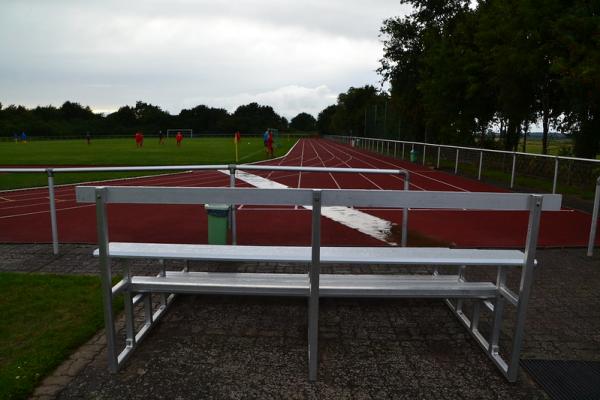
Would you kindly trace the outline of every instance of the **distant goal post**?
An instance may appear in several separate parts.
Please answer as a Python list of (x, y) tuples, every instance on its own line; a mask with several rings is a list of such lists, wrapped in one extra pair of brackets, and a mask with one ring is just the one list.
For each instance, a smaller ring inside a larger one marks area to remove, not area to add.
[(174, 136), (179, 132), (181, 132), (184, 137), (188, 136), (189, 138), (193, 138), (193, 130), (188, 128), (183, 128), (181, 129), (167, 129), (166, 132), (166, 137), (169, 138), (170, 136)]

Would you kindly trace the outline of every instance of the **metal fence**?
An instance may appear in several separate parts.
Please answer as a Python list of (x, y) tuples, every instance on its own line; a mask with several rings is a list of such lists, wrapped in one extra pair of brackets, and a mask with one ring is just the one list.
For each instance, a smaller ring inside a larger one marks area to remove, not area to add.
[[(402, 175), (404, 183), (404, 190), (409, 190), (410, 179), (408, 171), (401, 169), (383, 169), (349, 168), (308, 167), (280, 166), (244, 165), (229, 164), (231, 165), (191, 165), (169, 166), (147, 166), (125, 167), (75, 167), (53, 168), (0, 168), (0, 173), (45, 173), (48, 178), (48, 191), (53, 249), (54, 254), (59, 254), (59, 244), (56, 211), (55, 189), (54, 176), (59, 173), (111, 172), (167, 171), (213, 171), (224, 170), (229, 171), (230, 179), (230, 187), (235, 187), (235, 181), (236, 171), (279, 171), (325, 173), (349, 173), (372, 174), (387, 174)], [(408, 209), (403, 209), (401, 245), (406, 247), (408, 227)], [(231, 216), (232, 243), (236, 245), (237, 237), (237, 229), (235, 208), (233, 206)]]
[(592, 256), (598, 219), (598, 208), (600, 200), (600, 160), (516, 152), (408, 141), (349, 136), (338, 136), (330, 135), (327, 139), (353, 146), (357, 148), (424, 165), (428, 165), (479, 180), (485, 179), (496, 184), (504, 185), (511, 189), (519, 187), (545, 192), (568, 194), (582, 193), (586, 196), (594, 196), (593, 211), (588, 247), (588, 255)]

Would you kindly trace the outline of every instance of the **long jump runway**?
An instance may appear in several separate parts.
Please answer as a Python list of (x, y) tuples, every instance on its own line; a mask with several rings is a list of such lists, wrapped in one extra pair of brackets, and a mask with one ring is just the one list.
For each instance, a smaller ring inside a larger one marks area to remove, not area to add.
[[(521, 212), (437, 211), (412, 208), (409, 213), (409, 232), (425, 236), (433, 242), (461, 247), (482, 247), (521, 248), (524, 244), (528, 214)], [(374, 168), (396, 168), (410, 170), (410, 190), (505, 192), (496, 187), (411, 163), (355, 149), (349, 146), (319, 139), (302, 139), (284, 157), (260, 163), (266, 165)], [(207, 218), (203, 206), (109, 205), (110, 240), (173, 243), (207, 243)], [(306, 245), (310, 243), (310, 211), (300, 207), (262, 207), (239, 205), (237, 210), (238, 244)], [(0, 192), (0, 243), (51, 243), (50, 219), (47, 188)], [(327, 245), (389, 245), (399, 242), (392, 225), (401, 223), (402, 211), (386, 209), (359, 209), (350, 213), (338, 212), (325, 213), (322, 222), (322, 242)], [(242, 187), (341, 188), (383, 189), (403, 190), (403, 179), (399, 176), (386, 175), (274, 172), (254, 171), (250, 173), (238, 172), (236, 185)], [(76, 203), (74, 185), (56, 187), (57, 215), (60, 243), (96, 243), (95, 205)], [(558, 212), (543, 212), (540, 233), (539, 245), (543, 247), (583, 247), (587, 245), (591, 215), (580, 211), (565, 208)], [(229, 186), (229, 177), (225, 171), (202, 171), (102, 182), (102, 185), (220, 187)]]

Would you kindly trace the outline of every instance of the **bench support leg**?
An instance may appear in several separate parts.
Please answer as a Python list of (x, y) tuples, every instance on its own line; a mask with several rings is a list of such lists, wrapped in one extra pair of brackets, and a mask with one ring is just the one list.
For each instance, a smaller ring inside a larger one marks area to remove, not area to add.
[(515, 327), (513, 335), (513, 343), (507, 375), (508, 380), (512, 382), (516, 381), (517, 377), (525, 325), (526, 313), (532, 286), (535, 261), (535, 254), (537, 246), (540, 221), (543, 197), (539, 195), (531, 195), (528, 228), (525, 251), (525, 260), (520, 281), (517, 308)]
[(108, 245), (109, 241), (106, 211), (106, 189), (100, 188), (95, 192), (96, 202), (97, 233), (99, 248), (99, 264), (102, 286), (105, 328), (107, 344), (107, 352), (109, 371), (113, 373), (118, 370), (118, 357), (116, 349), (116, 335), (114, 322), (112, 284), (112, 272), (110, 258), (108, 254)]
[(492, 356), (497, 355), (499, 350), (498, 344), (502, 326), (502, 318), (505, 302), (504, 298), (500, 292), (500, 288), (506, 284), (506, 267), (498, 267), (497, 285), (498, 293), (495, 300), (493, 310), (493, 319), (490, 339), (489, 344), (489, 351)]
[(321, 191), (313, 191), (312, 214), (312, 248), (311, 261), (309, 273), (310, 283), (310, 292), (308, 312), (308, 350), (309, 372), (309, 381), (316, 381), (318, 368), (318, 329), (319, 307), (320, 257), (320, 230), (321, 208)]
[(319, 307), (319, 299), (313, 299), (312, 296), (309, 300), (308, 315), (308, 348), (309, 370), (309, 381), (316, 381), (318, 368), (318, 329)]
[[(132, 348), (136, 345), (135, 330), (135, 324), (134, 307), (132, 294), (130, 290), (126, 289), (123, 293), (124, 300), (124, 304), (126, 323), (126, 347)], [(129, 267), (125, 265), (124, 270), (124, 278), (127, 282), (128, 288), (130, 284), (130, 274)]]
[[(128, 266), (125, 266), (124, 275), (125, 286), (120, 290), (116, 289), (113, 294), (111, 261), (108, 249), (109, 241), (107, 223), (106, 196), (106, 188), (96, 188), (96, 201), (97, 233), (99, 248), (99, 263), (103, 297), (104, 315), (107, 346), (107, 354), (109, 371), (114, 374), (132, 353), (140, 342), (165, 312), (174, 299), (174, 294), (161, 294), (161, 305), (157, 311), (153, 313), (151, 297), (151, 293), (144, 293), (136, 295), (130, 289), (131, 278)], [(126, 343), (125, 347), (119, 354), (117, 350), (115, 320), (113, 312), (113, 299), (121, 290), (124, 296)], [(144, 301), (145, 322), (139, 331), (135, 333), (135, 321), (134, 308), (140, 301)], [(160, 276), (165, 276), (164, 263), (161, 262)]]
[[(526, 312), (532, 286), (539, 227), (543, 197), (539, 195), (531, 195), (528, 230), (526, 242), (524, 263), (522, 269), (518, 296), (514, 295), (506, 286), (506, 267), (499, 267), (497, 279), (497, 293), (493, 305), (485, 307), (493, 313), (491, 332), (488, 342), (478, 330), (479, 316), (482, 301), (486, 304), (485, 299), (472, 299), (475, 301), (471, 320), (463, 312), (447, 298), (446, 303), (472, 335), (493, 362), (510, 382), (515, 382), (517, 379), (525, 325)], [(512, 338), (512, 348), (507, 362), (499, 354), (499, 342), (502, 326), (502, 316), (504, 307), (507, 301), (517, 307), (516, 318)]]

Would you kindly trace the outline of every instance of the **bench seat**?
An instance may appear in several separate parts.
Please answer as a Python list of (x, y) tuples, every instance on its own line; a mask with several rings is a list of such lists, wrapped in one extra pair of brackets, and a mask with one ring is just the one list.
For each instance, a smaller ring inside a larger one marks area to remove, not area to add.
[[(388, 247), (320, 247), (320, 264), (370, 264), (407, 265), (455, 265), (522, 266), (524, 262), (524, 252), (517, 250), (497, 250), (434, 248)], [(124, 258), (171, 259), (188, 260), (255, 262), (311, 263), (311, 247), (297, 246), (256, 246), (144, 243), (110, 242), (108, 251), (111, 257)], [(99, 252), (95, 250), (93, 255), (98, 256)]]
[[(319, 297), (372, 297), (449, 298), (494, 298), (497, 293), (496, 285), (490, 282), (460, 282), (457, 275), (410, 275), (332, 274), (320, 274)], [(307, 274), (259, 273), (181, 272), (167, 271), (165, 276), (131, 276), (131, 291), (143, 293), (147, 292), (164, 293), (266, 295), (299, 296), (306, 297), (310, 296), (310, 282)]]

